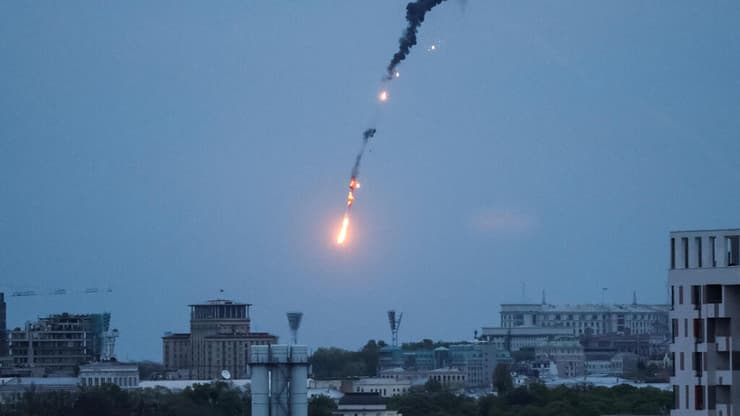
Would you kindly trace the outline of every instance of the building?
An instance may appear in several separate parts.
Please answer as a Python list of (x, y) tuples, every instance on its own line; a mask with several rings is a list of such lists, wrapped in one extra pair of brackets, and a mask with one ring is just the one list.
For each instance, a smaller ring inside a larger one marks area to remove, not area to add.
[(520, 349), (534, 348), (545, 344), (550, 341), (560, 338), (573, 336), (573, 330), (568, 328), (544, 327), (522, 327), (483, 327), (480, 339), (495, 345), (498, 349), (512, 352), (522, 350)]
[(79, 385), (83, 387), (90, 387), (99, 386), (105, 384), (114, 384), (121, 388), (126, 389), (137, 388), (139, 384), (139, 372), (138, 365), (133, 364), (120, 363), (113, 361), (107, 362), (99, 362), (81, 365), (79, 368)]
[(670, 288), (672, 309), (670, 313), (672, 333), (672, 343), (670, 347), (674, 369), (671, 379), (675, 401), (672, 416), (695, 415), (708, 415), (727, 416), (740, 414), (740, 228), (723, 230), (679, 231), (670, 233), (670, 257), (668, 277)]
[(7, 326), (6, 303), (4, 297), (4, 293), (0, 291), (0, 358), (9, 356), (9, 348)]
[(636, 298), (634, 304), (587, 304), (573, 305), (531, 304), (502, 304), (500, 313), (501, 319), (501, 327), (506, 328), (528, 327), (543, 328), (564, 328), (570, 330), (572, 336), (615, 334), (624, 335), (641, 334), (667, 336), (669, 332), (668, 319), (669, 305), (656, 305), (636, 304)]
[(53, 375), (74, 375), (79, 365), (106, 359), (106, 353), (113, 353), (116, 331), (110, 331), (110, 313), (77, 315), (64, 313), (41, 318), (36, 322), (27, 324), (25, 329), (15, 328), (10, 334), (10, 355), (12, 359), (12, 366), (19, 371), (24, 371), (28, 374), (36, 376)]
[(609, 358), (619, 353), (629, 353), (636, 354), (641, 361), (645, 362), (658, 360), (662, 360), (668, 352), (668, 346), (670, 339), (661, 336), (644, 334), (640, 335), (619, 335), (612, 334), (608, 335), (586, 336), (580, 337), (580, 341), (583, 346), (588, 361), (598, 358)]
[(535, 356), (537, 361), (547, 361), (554, 362), (556, 366), (558, 376), (564, 378), (579, 377), (585, 375), (585, 356), (583, 348), (579, 342), (572, 338), (565, 338), (549, 342), (535, 349)]
[(387, 410), (385, 399), (376, 393), (347, 393), (338, 401), (338, 409), (332, 412), (332, 416), (403, 416), (396, 411)]
[(429, 380), (437, 382), (444, 387), (453, 388), (464, 388), (466, 384), (466, 374), (457, 368), (446, 367), (444, 368), (439, 368), (431, 371), (429, 375)]
[(387, 398), (407, 393), (412, 385), (412, 381), (409, 379), (382, 377), (373, 377), (371, 378), (361, 378), (352, 382), (352, 392), (361, 393), (377, 393), (382, 397)]
[(639, 356), (633, 353), (623, 352), (624, 353), (619, 353), (612, 357), (610, 361), (612, 371), (611, 374), (620, 377), (633, 377), (636, 373), (638, 369)]
[(0, 378), (0, 404), (8, 404), (21, 401), (27, 393), (32, 392), (39, 394), (63, 391), (70, 392), (75, 392), (79, 390), (79, 381), (77, 377), (13, 377), (9, 378)]
[(217, 379), (225, 369), (235, 378), (249, 378), (248, 358), (250, 347), (254, 345), (267, 345), (277, 343), (277, 337), (267, 333), (250, 332), (250, 304), (236, 302), (229, 300), (212, 300), (205, 303), (190, 305), (190, 333), (168, 333), (163, 336), (163, 362), (166, 369), (179, 372), (189, 378), (204, 379)]

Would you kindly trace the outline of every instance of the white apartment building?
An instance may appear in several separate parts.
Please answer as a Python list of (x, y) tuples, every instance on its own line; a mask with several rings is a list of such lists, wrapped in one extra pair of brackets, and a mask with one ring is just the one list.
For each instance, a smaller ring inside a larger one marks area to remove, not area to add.
[(671, 378), (675, 401), (672, 416), (697, 415), (728, 416), (740, 415), (740, 228), (726, 230), (680, 231), (670, 233), (670, 269), (668, 274), (672, 300), (672, 310), (670, 314), (672, 333), (672, 343), (670, 348), (674, 365), (674, 372)]
[(500, 313), (501, 319), (501, 327), (506, 328), (528, 327), (547, 328), (564, 328), (569, 330), (573, 336), (614, 334), (629, 335), (643, 334), (648, 335), (667, 335), (669, 331), (668, 322), (669, 305), (634, 304), (598, 304), (556, 305), (544, 303), (538, 304), (502, 304)]

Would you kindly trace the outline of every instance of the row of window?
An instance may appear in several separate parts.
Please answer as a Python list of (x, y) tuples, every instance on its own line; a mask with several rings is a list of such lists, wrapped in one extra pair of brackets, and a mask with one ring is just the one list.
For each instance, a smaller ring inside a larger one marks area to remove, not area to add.
[(83, 386), (100, 386), (104, 384), (114, 384), (123, 387), (134, 387), (138, 386), (138, 381), (136, 377), (132, 376), (127, 376), (125, 377), (82, 377), (80, 381)]
[[(716, 236), (710, 236), (708, 239), (707, 255), (709, 264), (704, 264), (704, 260), (703, 237), (694, 237), (693, 250), (690, 250), (689, 237), (684, 237), (680, 239), (681, 244), (680, 251), (682, 255), (682, 268), (687, 269), (691, 267), (693, 263), (697, 268), (708, 267), (717, 267), (718, 252)], [(740, 265), (740, 236), (725, 236), (725, 251), (724, 256), (727, 266), (736, 266)], [(672, 237), (670, 241), (671, 247), (671, 269), (675, 269), (677, 262), (676, 239)], [(693, 253), (693, 262), (691, 262), (692, 256)]]

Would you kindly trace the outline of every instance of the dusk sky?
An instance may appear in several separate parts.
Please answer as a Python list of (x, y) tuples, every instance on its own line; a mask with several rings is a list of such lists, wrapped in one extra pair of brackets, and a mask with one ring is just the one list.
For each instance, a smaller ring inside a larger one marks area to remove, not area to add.
[[(253, 329), (289, 336), (285, 312), (297, 309), (305, 313), (299, 340), (314, 348), (331, 345), (357, 350), (369, 339), (390, 339), (385, 312), (392, 307), (404, 313), (399, 339), (469, 340), (480, 326), (499, 325), (499, 303), (540, 302), (543, 289), (550, 303), (600, 303), (604, 287), (606, 302), (629, 303), (635, 290), (641, 303), (666, 303), (669, 230), (740, 227), (740, 1), (583, 1), (549, 2), (450, 0), (431, 11), (419, 32), (419, 42), (389, 86), (390, 99), (382, 105), (377, 101), (381, 78), (405, 26), (405, 1), (130, 1), (0, 2), (0, 291), (102, 288), (112, 292), (101, 295), (7, 297), (10, 329), (48, 313), (111, 311), (112, 325), (120, 330), (118, 358), (160, 360), (164, 331), (188, 331), (188, 304), (223, 297), (253, 303)], [(363, 161), (348, 244), (339, 248), (334, 241), (343, 212), (350, 171), (365, 128), (378, 128)]]

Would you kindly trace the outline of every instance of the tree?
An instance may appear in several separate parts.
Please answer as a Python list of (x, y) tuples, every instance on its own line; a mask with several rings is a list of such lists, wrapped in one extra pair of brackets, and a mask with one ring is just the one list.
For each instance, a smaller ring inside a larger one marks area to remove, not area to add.
[(493, 375), (493, 381), (494, 387), (499, 394), (505, 394), (513, 389), (513, 383), (509, 369), (508, 365), (499, 362), (495, 368)]
[(332, 411), (337, 409), (337, 406), (334, 400), (329, 397), (323, 395), (319, 395), (310, 399), (308, 403), (308, 416), (332, 416)]

